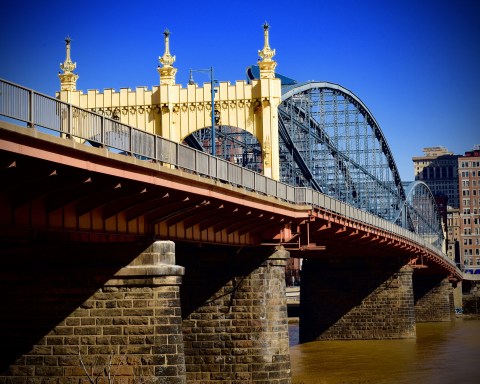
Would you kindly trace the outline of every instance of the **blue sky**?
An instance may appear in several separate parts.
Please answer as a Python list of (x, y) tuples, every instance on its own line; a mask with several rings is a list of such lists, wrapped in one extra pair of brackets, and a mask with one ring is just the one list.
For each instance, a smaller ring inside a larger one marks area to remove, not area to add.
[[(163, 32), (166, 27), (171, 31), (171, 53), (176, 55), (177, 83), (187, 84), (189, 68), (215, 68), (215, 77), (221, 81), (244, 80), (246, 67), (257, 62), (257, 51), (263, 47), (263, 24), (266, 20), (271, 25), (270, 46), (276, 49), (277, 72), (302, 81), (313, 80), (334, 82), (352, 91), (366, 104), (380, 125), (392, 151), (403, 180), (413, 180), (412, 156), (422, 155), (422, 147), (443, 145), (459, 155), (480, 142), (480, 4), (477, 0), (329, 1), (184, 1), (83, 1), (74, 3), (62, 1), (4, 1), (1, 6), (2, 22), (0, 26), (0, 77), (50, 95), (59, 89), (59, 63), (65, 59), (64, 39), (68, 34), (72, 39), (72, 58), (77, 64), (77, 89), (84, 90), (158, 85), (159, 81), (157, 70), (158, 58), (164, 51)], [(208, 81), (208, 77), (197, 74), (196, 82)]]

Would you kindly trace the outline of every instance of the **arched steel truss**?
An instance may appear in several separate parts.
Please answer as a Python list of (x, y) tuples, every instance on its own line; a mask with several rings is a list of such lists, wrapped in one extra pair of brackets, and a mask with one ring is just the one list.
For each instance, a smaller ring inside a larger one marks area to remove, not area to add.
[(302, 84), (296, 84), (283, 87), (282, 102), (279, 108), (279, 119), (281, 179), (288, 184), (309, 186), (333, 197), (388, 220), (394, 221), (405, 198), (405, 193), (392, 155), (385, 138), (378, 124), (363, 102), (350, 91), (336, 84), (324, 82), (310, 82)]
[[(350, 91), (337, 84), (325, 82), (311, 82), (300, 84), (292, 82), (282, 86), (282, 101), (279, 107), (280, 178), (282, 182), (297, 186), (307, 186), (409, 229), (421, 235), (434, 245), (440, 248), (444, 239), (439, 212), (430, 190), (424, 183), (415, 183), (405, 191), (391, 151), (379, 125), (364, 103)], [(247, 137), (234, 128), (217, 126), (217, 135), (221, 142), (229, 143), (216, 152), (218, 156), (231, 161), (235, 159), (248, 167), (261, 172), (261, 149), (254, 138)], [(209, 130), (205, 129), (194, 134), (185, 141), (196, 148), (209, 150)]]
[(444, 230), (442, 226), (441, 215), (430, 188), (423, 181), (416, 181), (409, 184), (406, 190), (406, 199), (400, 214), (399, 218), (401, 218), (402, 226), (418, 234), (435, 246), (440, 249), (443, 248), (445, 239), (444, 234)]

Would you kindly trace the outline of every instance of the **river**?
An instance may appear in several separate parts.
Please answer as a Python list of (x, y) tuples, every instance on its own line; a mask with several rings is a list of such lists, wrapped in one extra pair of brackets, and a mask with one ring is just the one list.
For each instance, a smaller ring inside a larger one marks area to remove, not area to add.
[(292, 384), (465, 384), (480, 384), (480, 320), (457, 319), (456, 321), (445, 323), (417, 323), (417, 339), (396, 340), (336, 341), (322, 341), (298, 344), (298, 324), (290, 324), (290, 335), (292, 374)]

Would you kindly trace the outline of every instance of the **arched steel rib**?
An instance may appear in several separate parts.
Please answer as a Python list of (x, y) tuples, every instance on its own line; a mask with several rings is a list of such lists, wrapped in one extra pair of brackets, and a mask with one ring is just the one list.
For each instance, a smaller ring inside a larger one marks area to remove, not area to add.
[(379, 125), (367, 107), (357, 96), (347, 89), (337, 84), (326, 82), (308, 82), (310, 83), (296, 84), (292, 86), (284, 87), (284, 91), (282, 94), (282, 102), (287, 100), (293, 96), (316, 88), (323, 89), (330, 89), (344, 95), (352, 104), (356, 106), (359, 111), (365, 118), (367, 122), (372, 128), (376, 138), (381, 145), (382, 151), (384, 154), (393, 177), (397, 191), (400, 197), (400, 201), (405, 201), (406, 196), (405, 195), (399, 173), (389, 147), (381, 130)]

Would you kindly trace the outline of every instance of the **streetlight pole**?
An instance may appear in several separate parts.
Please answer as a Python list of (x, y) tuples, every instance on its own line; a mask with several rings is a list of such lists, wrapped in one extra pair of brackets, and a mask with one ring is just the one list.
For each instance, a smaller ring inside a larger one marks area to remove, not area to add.
[(212, 144), (211, 151), (212, 156), (216, 156), (216, 152), (215, 131), (215, 112), (214, 103), (215, 95), (214, 82), (215, 84), (214, 75), (214, 70), (213, 66), (208, 69), (190, 69), (190, 75), (189, 84), (194, 84), (192, 73), (195, 72), (210, 72), (211, 96), (211, 140)]

